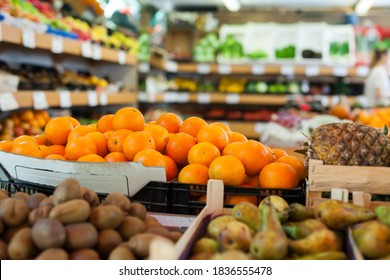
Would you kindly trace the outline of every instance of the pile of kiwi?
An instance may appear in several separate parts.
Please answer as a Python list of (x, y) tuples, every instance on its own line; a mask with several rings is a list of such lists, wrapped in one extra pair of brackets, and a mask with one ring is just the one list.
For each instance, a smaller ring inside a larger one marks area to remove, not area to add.
[(157, 219), (147, 213), (146, 209), (141, 203), (133, 202), (126, 196), (117, 192), (109, 193), (102, 202), (96, 193), (90, 189), (81, 186), (77, 180), (70, 178), (62, 181), (56, 188), (52, 196), (48, 196), (42, 193), (35, 193), (31, 195), (21, 192), (17, 192), (10, 197), (6, 191), (0, 191), (0, 259), (24, 260), (29, 259), (52, 260), (94, 260), (103, 259), (116, 260), (149, 259), (149, 249), (152, 239), (161, 238), (168, 242), (175, 243), (183, 233), (179, 230), (165, 227), (160, 224)]

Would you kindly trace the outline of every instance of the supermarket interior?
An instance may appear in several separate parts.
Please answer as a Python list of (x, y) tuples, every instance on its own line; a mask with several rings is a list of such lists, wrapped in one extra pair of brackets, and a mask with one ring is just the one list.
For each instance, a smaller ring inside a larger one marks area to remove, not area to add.
[(0, 0), (0, 260), (374, 260), (390, 260), (390, 42), (390, 0), (105, 0)]

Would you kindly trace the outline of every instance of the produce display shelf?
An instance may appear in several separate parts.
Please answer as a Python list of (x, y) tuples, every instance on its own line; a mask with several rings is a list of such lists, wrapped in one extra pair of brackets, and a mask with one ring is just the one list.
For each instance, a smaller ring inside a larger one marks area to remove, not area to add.
[[(84, 42), (66, 38), (62, 38), (62, 49), (60, 53), (78, 56), (82, 56), (86, 57), (90, 55), (92, 59), (128, 65), (137, 65), (137, 58), (133, 55), (127, 54), (127, 53), (101, 46), (98, 55), (95, 51), (89, 44), (89, 50), (86, 52), (83, 46)], [(0, 41), (16, 45), (22, 46), (26, 45), (26, 37), (28, 36), (23, 34), (27, 31), (11, 25), (0, 23)], [(34, 41), (35, 48), (51, 51), (52, 49), (53, 42), (57, 37), (50, 34), (32, 33), (34, 34), (29, 33), (30, 39)], [(89, 51), (89, 55), (85, 54)], [(32, 35), (34, 39), (31, 39)]]
[[(108, 93), (92, 91), (37, 91), (19, 91), (11, 93), (3, 94), (0, 93), (0, 98), (2, 102), (2, 110), (5, 111), (21, 108), (26, 108), (45, 109), (51, 107), (57, 107), (84, 106), (113, 105), (120, 105), (133, 104), (137, 102), (136, 92), (127, 92)], [(7, 99), (6, 103), (3, 99)], [(11, 102), (10, 99), (14, 99)]]

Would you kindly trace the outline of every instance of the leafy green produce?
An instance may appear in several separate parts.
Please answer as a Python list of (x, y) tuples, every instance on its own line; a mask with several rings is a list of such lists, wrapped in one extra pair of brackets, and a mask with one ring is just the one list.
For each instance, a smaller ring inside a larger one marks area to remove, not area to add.
[(331, 42), (329, 48), (329, 54), (333, 56), (348, 56), (349, 54), (349, 46), (348, 42)]
[(289, 45), (283, 48), (280, 48), (275, 50), (275, 57), (278, 58), (290, 59), (295, 58), (296, 48), (294, 45)]
[(243, 51), (243, 47), (241, 43), (232, 35), (231, 34), (226, 37), (225, 41), (221, 44), (220, 49), (220, 53), (221, 57), (228, 60), (231, 59), (239, 59), (243, 57), (244, 56)]
[(263, 50), (259, 50), (249, 53), (247, 53), (246, 56), (251, 59), (260, 59), (267, 58), (268, 56), (268, 54)]

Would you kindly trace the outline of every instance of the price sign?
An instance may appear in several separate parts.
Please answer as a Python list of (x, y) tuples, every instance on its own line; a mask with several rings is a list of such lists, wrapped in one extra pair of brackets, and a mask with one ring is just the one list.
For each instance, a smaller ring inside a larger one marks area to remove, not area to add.
[(87, 94), (88, 96), (88, 105), (92, 107), (94, 107), (98, 105), (98, 99), (96, 91), (90, 90), (89, 90)]
[(61, 91), (59, 91), (60, 107), (63, 108), (68, 108), (72, 106), (71, 99), (71, 95), (69, 91), (65, 90)]
[(93, 44), (92, 51), (92, 58), (95, 60), (101, 60), (102, 56), (102, 53), (101, 46), (97, 44)]
[(25, 28), (27, 29), (23, 29), (22, 38), (22, 42), (24, 47), (34, 49), (36, 46), (35, 37), (35, 33), (33, 30), (29, 29)]
[(224, 64), (220, 64), (219, 66), (218, 64), (218, 73), (224, 75), (226, 75), (231, 74), (232, 70), (231, 66), (229, 65)]
[(141, 63), (140, 63), (138, 67), (139, 71), (139, 72), (143, 73), (147, 73), (150, 72), (150, 64), (145, 62)]
[(148, 94), (145, 92), (139, 92), (138, 97), (138, 101), (141, 102), (147, 102), (148, 98)]
[(309, 77), (314, 76), (318, 76), (320, 72), (320, 70), (318, 66), (309, 66), (305, 68), (305, 75)]
[(81, 44), (81, 53), (83, 57), (87, 58), (91, 58), (92, 56), (92, 49), (91, 42), (87, 41), (86, 41)]
[(104, 106), (108, 104), (108, 97), (107, 93), (103, 91), (103, 92), (100, 93), (100, 105)]
[(180, 103), (188, 103), (189, 99), (189, 94), (187, 93), (179, 93), (178, 95), (177, 93), (176, 99), (177, 97), (177, 102)]
[(197, 73), (202, 74), (206, 74), (210, 73), (211, 69), (210, 65), (208, 64), (198, 64), (197, 67)]
[(262, 134), (266, 126), (266, 123), (256, 122), (254, 126), (254, 131), (259, 134)]
[(165, 67), (168, 72), (177, 72), (178, 70), (178, 64), (175, 62), (171, 61), (167, 61), (165, 64)]
[(239, 104), (240, 100), (240, 96), (237, 94), (227, 94), (226, 98), (225, 100), (227, 104)]
[(211, 102), (211, 98), (210, 94), (206, 93), (199, 93), (197, 97), (197, 100), (199, 104), (209, 104)]
[(37, 110), (47, 109), (49, 106), (46, 97), (45, 93), (42, 91), (35, 91), (37, 92), (33, 92), (33, 108)]
[(175, 92), (165, 92), (163, 95), (163, 99), (165, 103), (175, 103), (177, 100), (177, 95), (179, 95)]
[(287, 76), (293, 76), (295, 72), (294, 66), (290, 65), (282, 65), (280, 71), (281, 74)]
[(257, 75), (261, 75), (265, 73), (265, 69), (264, 65), (258, 64), (254, 65), (253, 65), (251, 69), (252, 74)]
[(56, 54), (63, 53), (63, 37), (59, 36), (53, 36), (52, 38), (51, 51)]
[(357, 66), (356, 72), (357, 70), (357, 75), (361, 77), (366, 77), (369, 73), (369, 67), (365, 66), (359, 66), (358, 68)]
[(118, 52), (118, 62), (120, 65), (124, 65), (126, 62), (126, 55), (125, 51), (121, 50), (119, 51)]
[(18, 102), (17, 101), (12, 93), (0, 93), (0, 110), (3, 111), (9, 111), (14, 110), (19, 108)]
[(347, 76), (348, 72), (348, 68), (344, 66), (338, 66), (333, 68), (333, 74), (334, 76), (343, 77)]

